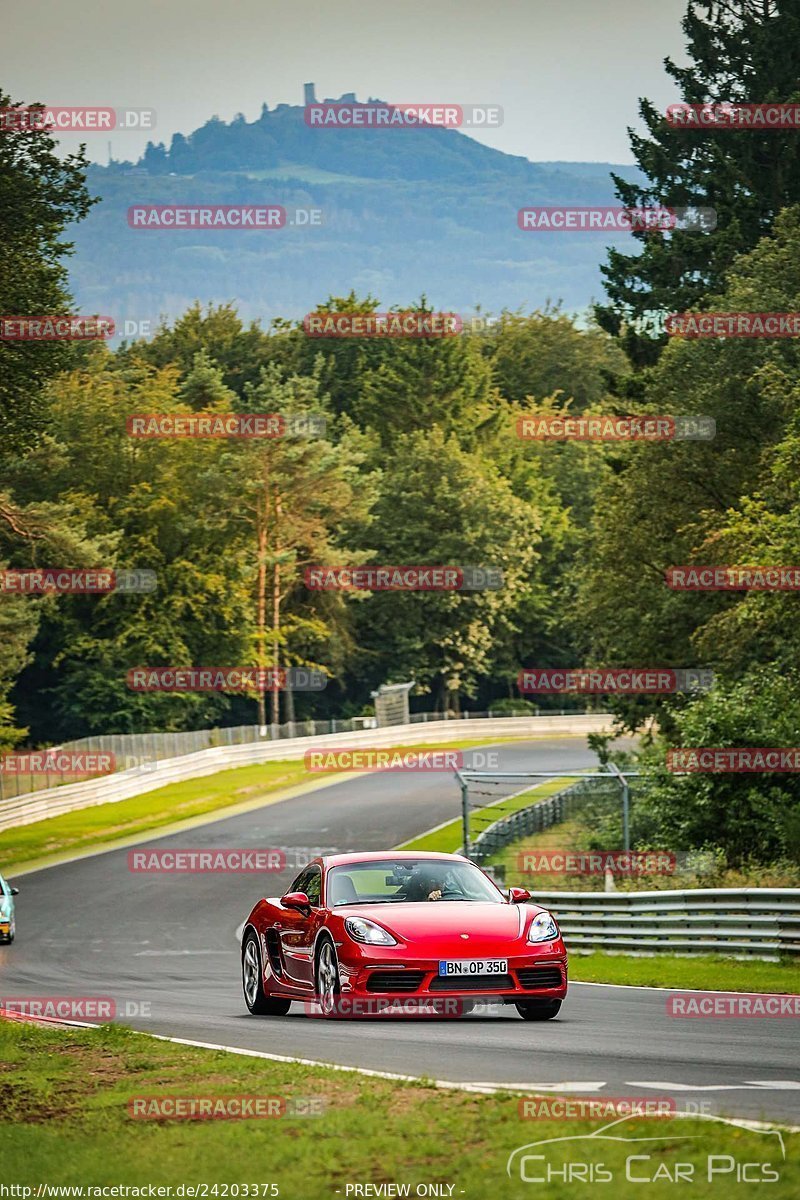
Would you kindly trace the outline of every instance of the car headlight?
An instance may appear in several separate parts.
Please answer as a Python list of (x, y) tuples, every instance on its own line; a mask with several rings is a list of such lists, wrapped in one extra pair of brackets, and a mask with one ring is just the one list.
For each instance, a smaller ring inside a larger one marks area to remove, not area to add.
[(357, 942), (375, 945), (397, 945), (396, 940), (383, 928), (377, 924), (364, 918), (354, 917), (347, 917), (344, 922), (347, 933)]
[(559, 935), (559, 930), (554, 918), (549, 912), (544, 911), (537, 914), (533, 919), (529, 929), (527, 941), (530, 943), (536, 943), (556, 939)]
[(11, 902), (7, 899), (0, 899), (0, 917), (9, 918), (11, 913)]

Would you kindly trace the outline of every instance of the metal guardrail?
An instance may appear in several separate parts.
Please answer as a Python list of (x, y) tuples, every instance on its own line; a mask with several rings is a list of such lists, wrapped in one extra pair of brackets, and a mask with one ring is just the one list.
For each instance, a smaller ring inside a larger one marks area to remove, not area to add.
[(555, 914), (570, 951), (606, 950), (644, 954), (673, 953), (682, 955), (715, 953), (776, 961), (782, 956), (800, 954), (800, 889), (762, 888), (727, 889), (722, 888), (640, 892), (593, 892), (579, 893), (532, 891), (533, 900)]
[[(697, 889), (624, 892), (559, 892), (535, 890), (535, 883), (530, 888), (534, 902), (554, 912), (570, 951), (604, 950), (630, 954), (718, 954), (775, 961), (783, 956), (800, 954), (800, 889), (785, 888)], [(471, 857), (479, 863), (524, 837), (535, 834), (567, 819), (589, 783), (579, 782), (496, 821), (471, 842)]]
[[(197, 730), (122, 734), (98, 734), (65, 742), (49, 749), (54, 754), (77, 752), (109, 754), (116, 760), (115, 771), (124, 771), (136, 767), (149, 770), (153, 764), (221, 746), (248, 745), (341, 733), (357, 733), (379, 727), (375, 716), (349, 718), (313, 719), (271, 724), (216, 727)], [(65, 784), (64, 775), (55, 769), (39, 775), (32, 773), (4, 773), (0, 762), (0, 802)], [(562, 709), (492, 715), (492, 711), (464, 712), (457, 714), (447, 712), (426, 712), (411, 714), (410, 724), (424, 724), (468, 720), (525, 717), (546, 719), (555, 716), (587, 716), (584, 710)], [(19, 750), (24, 756), (29, 751)]]
[[(312, 734), (306, 736), (228, 746), (216, 746), (156, 763), (150, 762), (124, 771), (77, 783), (54, 787), (0, 802), (0, 829), (23, 825), (91, 806), (128, 799), (172, 783), (215, 773), (222, 770), (277, 760), (302, 757)], [(346, 732), (316, 736), (313, 748), (358, 747), (387, 747), (399, 745), (434, 744), (486, 735), (490, 737), (539, 735), (551, 732), (577, 735), (601, 731), (610, 726), (611, 718), (607, 713), (558, 717), (544, 715), (513, 718), (462, 719), (426, 724), (412, 724), (352, 733)]]
[(470, 841), (470, 857), (479, 863), (523, 837), (540, 832), (567, 819), (572, 809), (575, 797), (581, 794), (583, 785), (577, 783), (506, 816), (494, 822)]

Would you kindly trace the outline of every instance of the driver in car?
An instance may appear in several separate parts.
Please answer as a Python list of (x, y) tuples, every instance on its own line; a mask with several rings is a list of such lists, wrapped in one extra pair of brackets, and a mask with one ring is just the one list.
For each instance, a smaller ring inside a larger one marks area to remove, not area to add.
[(431, 873), (429, 874), (420, 874), (410, 882), (407, 891), (407, 899), (413, 901), (434, 901), (441, 900), (446, 881), (441, 873)]

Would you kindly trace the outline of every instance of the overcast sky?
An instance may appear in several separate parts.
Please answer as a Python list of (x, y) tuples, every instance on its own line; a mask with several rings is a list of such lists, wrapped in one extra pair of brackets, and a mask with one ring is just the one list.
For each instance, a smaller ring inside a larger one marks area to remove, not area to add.
[[(319, 98), (354, 90), (360, 100), (372, 95), (392, 102), (444, 102), (502, 105), (505, 123), (479, 140), (535, 161), (550, 160), (632, 162), (625, 127), (637, 121), (636, 98), (645, 94), (661, 107), (678, 98), (661, 66), (666, 53), (683, 62), (683, 36), (679, 26), (687, 0), (445, 0), (404, 0), (400, 3), (336, 0), (333, 4), (281, 3), (271, 0), (75, 0), (0, 0), (0, 86), (17, 101), (69, 105), (142, 106), (157, 110), (156, 140), (169, 141), (174, 131), (189, 133), (214, 114), (228, 120), (241, 110), (250, 121), (258, 117), (262, 103), (302, 103), (302, 83), (314, 80)], [(117, 159), (139, 157), (148, 138), (132, 132), (115, 132), (112, 152)], [(107, 135), (87, 136), (90, 157), (107, 161)]]

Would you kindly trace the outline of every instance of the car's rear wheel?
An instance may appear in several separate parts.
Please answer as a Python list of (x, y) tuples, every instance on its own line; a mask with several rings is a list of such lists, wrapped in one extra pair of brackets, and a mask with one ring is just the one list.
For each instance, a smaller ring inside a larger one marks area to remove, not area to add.
[(551, 1019), (557, 1016), (560, 1011), (562, 1000), (542, 1001), (516, 1001), (515, 1006), (521, 1017), (526, 1020), (542, 1021)]
[(242, 955), (242, 974), (244, 998), (250, 1012), (256, 1015), (268, 1015), (283, 1016), (289, 1012), (291, 1001), (269, 996), (264, 992), (260, 949), (257, 935), (251, 929), (245, 938)]
[(338, 963), (334, 946), (329, 939), (325, 938), (321, 943), (317, 955), (315, 977), (316, 995), (323, 1017), (332, 1017), (337, 1015), (339, 1007), (340, 983)]

